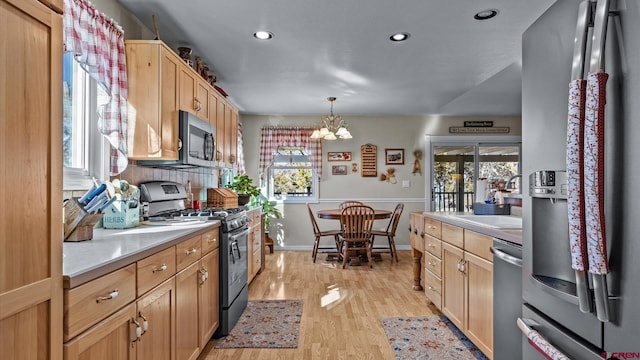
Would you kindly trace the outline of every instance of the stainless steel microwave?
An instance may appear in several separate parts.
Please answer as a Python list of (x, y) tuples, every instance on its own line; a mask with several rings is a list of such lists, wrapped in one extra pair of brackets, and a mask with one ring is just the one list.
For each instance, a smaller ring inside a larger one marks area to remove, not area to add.
[(207, 122), (188, 112), (179, 110), (179, 136), (181, 144), (178, 153), (178, 160), (145, 160), (137, 161), (137, 164), (143, 166), (168, 167), (184, 168), (193, 167), (216, 167), (215, 154), (215, 126)]

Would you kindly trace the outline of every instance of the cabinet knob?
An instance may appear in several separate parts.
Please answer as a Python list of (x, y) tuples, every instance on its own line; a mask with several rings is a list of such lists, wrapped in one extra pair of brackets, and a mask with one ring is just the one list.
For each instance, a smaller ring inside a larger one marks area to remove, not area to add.
[(135, 335), (136, 335), (135, 339), (131, 340), (132, 343), (139, 341), (142, 335), (142, 329), (141, 325), (137, 322), (135, 318), (131, 318), (131, 323), (132, 323), (136, 326), (135, 331)]
[(141, 313), (143, 312), (139, 312), (138, 315), (138, 317), (143, 319), (142, 326), (142, 331), (141, 335), (144, 335), (146, 332), (148, 328), (148, 323), (147, 318)]
[(182, 145), (182, 141), (181, 139), (177, 139), (177, 149), (179, 152), (182, 148), (183, 144)]

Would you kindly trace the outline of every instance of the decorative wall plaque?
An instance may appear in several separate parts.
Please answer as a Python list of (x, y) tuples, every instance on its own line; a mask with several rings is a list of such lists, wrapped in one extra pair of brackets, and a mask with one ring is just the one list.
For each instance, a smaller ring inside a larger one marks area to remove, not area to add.
[(361, 177), (377, 177), (377, 146), (370, 144), (366, 144), (361, 146)]

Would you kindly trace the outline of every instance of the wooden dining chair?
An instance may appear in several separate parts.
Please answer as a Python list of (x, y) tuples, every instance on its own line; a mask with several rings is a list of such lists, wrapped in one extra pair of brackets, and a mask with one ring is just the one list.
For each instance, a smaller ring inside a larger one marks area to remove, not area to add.
[[(328, 230), (322, 231), (319, 227), (309, 203), (307, 203), (309, 214), (313, 228), (315, 238), (314, 245), (312, 253), (313, 261), (315, 263), (318, 252), (339, 255), (340, 253), (340, 240), (338, 236), (340, 233), (340, 229), (332, 230)], [(330, 237), (334, 237), (335, 247), (320, 247), (320, 241), (322, 237)]]
[[(395, 235), (404, 206), (404, 203), (399, 203), (395, 208), (391, 218), (387, 226), (386, 230), (372, 230), (372, 234), (371, 243), (372, 253), (390, 253), (392, 259), (395, 258), (396, 262), (399, 262), (395, 244)], [(374, 247), (375, 236), (383, 236), (387, 237), (388, 241), (388, 247), (381, 246), (379, 247)]]
[(350, 200), (342, 202), (339, 206), (339, 210), (340, 208), (341, 210), (349, 206), (356, 205), (364, 205), (362, 202), (358, 201), (357, 201)]
[(371, 250), (371, 232), (375, 216), (375, 212), (371, 207), (364, 205), (355, 205), (346, 207), (342, 210), (340, 222), (341, 224), (341, 231), (339, 236), (343, 259), (343, 268), (345, 268), (348, 260), (349, 251), (366, 250), (369, 261), (370, 267), (372, 267)]

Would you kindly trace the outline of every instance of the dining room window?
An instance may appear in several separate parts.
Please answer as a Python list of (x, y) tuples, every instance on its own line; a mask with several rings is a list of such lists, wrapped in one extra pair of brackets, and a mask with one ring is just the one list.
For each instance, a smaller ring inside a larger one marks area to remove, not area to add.
[(269, 169), (268, 195), (271, 200), (275, 200), (282, 201), (286, 203), (295, 203), (312, 202), (317, 200), (317, 177), (311, 160), (306, 152), (302, 147), (288, 146), (280, 146), (273, 158), (273, 162)]
[(98, 115), (97, 110), (99, 106), (109, 101), (109, 96), (85, 70), (74, 59), (72, 53), (64, 53), (63, 58), (63, 166), (64, 190), (87, 189), (93, 184), (92, 178), (103, 180), (108, 178), (108, 145), (98, 130)]

